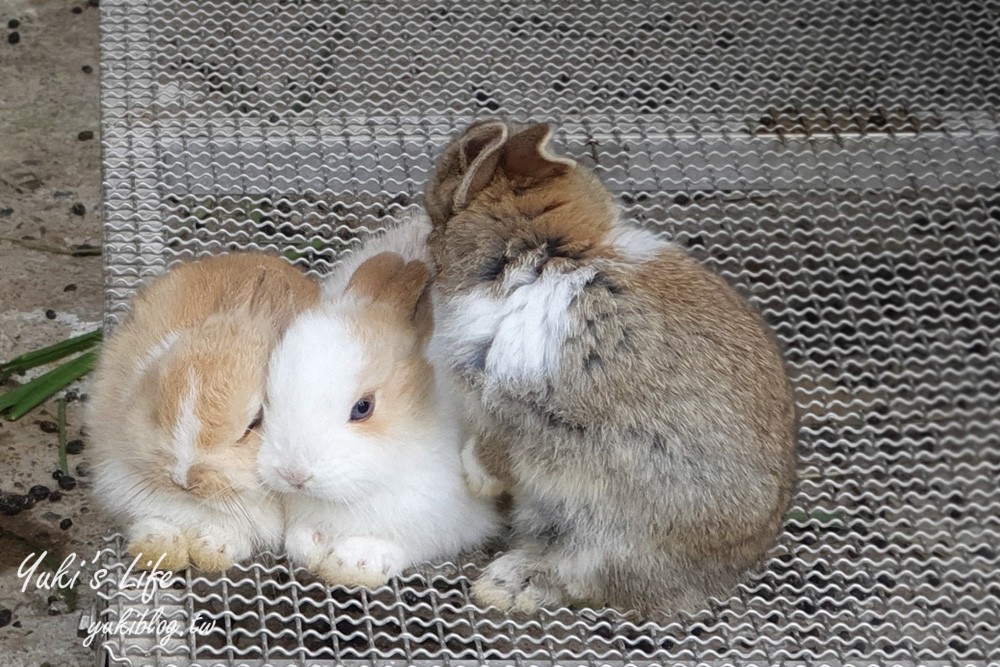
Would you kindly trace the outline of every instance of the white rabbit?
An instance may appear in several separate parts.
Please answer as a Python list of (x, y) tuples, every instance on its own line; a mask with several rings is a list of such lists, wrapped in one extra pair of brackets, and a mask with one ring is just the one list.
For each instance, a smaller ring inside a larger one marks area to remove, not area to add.
[(452, 558), (464, 549), (478, 546), (495, 533), (498, 523), (492, 501), (471, 496), (463, 483), (460, 456), (463, 426), (447, 376), (437, 373), (425, 354), (433, 323), (426, 252), (426, 222), (405, 224), (367, 245), (326, 281), (323, 304), (294, 320), (271, 357), (262, 444), (258, 460), (259, 475), (267, 486), (283, 495), (286, 512), (285, 548), (291, 560), (308, 568), (331, 584), (378, 586), (410, 565), (429, 560)]

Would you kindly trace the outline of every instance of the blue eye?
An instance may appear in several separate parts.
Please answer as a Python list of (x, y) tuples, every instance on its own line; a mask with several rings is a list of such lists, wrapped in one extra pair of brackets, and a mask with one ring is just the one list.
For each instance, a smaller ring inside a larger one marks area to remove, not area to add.
[(350, 416), (350, 421), (363, 421), (369, 418), (373, 412), (374, 408), (374, 397), (366, 396), (353, 405)]

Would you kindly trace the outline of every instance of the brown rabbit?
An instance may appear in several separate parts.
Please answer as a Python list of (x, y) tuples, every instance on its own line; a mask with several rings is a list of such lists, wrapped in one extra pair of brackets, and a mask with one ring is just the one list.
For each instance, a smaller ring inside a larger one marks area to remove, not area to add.
[(533, 610), (540, 605), (609, 605), (624, 610), (671, 612), (703, 606), (708, 596), (726, 593), (747, 569), (759, 562), (776, 537), (794, 483), (796, 414), (777, 345), (762, 319), (734, 290), (675, 246), (620, 221), (618, 206), (598, 178), (575, 163), (549, 152), (549, 126), (516, 127), (495, 121), (474, 125), (447, 147), (428, 188), (426, 205), (434, 228), (429, 241), (437, 270), (437, 355), (464, 387), (477, 433), (462, 456), (471, 488), (492, 493), (508, 487), (514, 498), (513, 549), (489, 565), (472, 590), (478, 601), (505, 609)]
[(256, 479), (256, 462), (269, 354), (292, 317), (318, 302), (320, 287), (282, 259), (258, 254), (232, 254), (180, 265), (154, 281), (136, 297), (128, 317), (105, 343), (91, 390), (88, 426), (93, 438), (94, 493), (107, 508), (127, 521), (130, 553), (144, 555), (138, 565), (148, 567), (164, 555), (158, 569), (180, 570), (191, 564), (208, 571), (221, 570), (250, 556), (256, 548), (279, 547), (283, 529), (281, 507)]

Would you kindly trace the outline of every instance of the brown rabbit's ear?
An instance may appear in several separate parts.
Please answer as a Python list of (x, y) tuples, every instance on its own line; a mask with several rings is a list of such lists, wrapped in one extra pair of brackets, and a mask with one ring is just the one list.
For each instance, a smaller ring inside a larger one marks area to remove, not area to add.
[(554, 155), (549, 147), (553, 132), (552, 128), (545, 122), (527, 127), (511, 136), (504, 147), (501, 165), (505, 172), (512, 175), (531, 177), (542, 179), (563, 174), (574, 167), (576, 163), (571, 159)]
[(428, 268), (423, 262), (415, 260), (407, 263), (397, 253), (385, 252), (374, 256), (362, 263), (352, 276), (346, 290), (366, 299), (373, 303), (387, 306), (404, 317), (414, 325), (420, 337), (430, 333), (432, 322), (429, 285), (430, 275)]
[(491, 121), (470, 126), (459, 141), (459, 167), (462, 174), (462, 178), (455, 192), (452, 203), (455, 210), (463, 208), (480, 192), (487, 186), (494, 175), (498, 165), (502, 148), (509, 135), (508, 127), (502, 121)]

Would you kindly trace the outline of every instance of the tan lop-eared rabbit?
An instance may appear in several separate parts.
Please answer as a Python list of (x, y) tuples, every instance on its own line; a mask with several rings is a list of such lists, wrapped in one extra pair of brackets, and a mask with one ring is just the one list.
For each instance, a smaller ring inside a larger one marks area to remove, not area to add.
[(274, 495), (264, 490), (255, 474), (269, 353), (294, 315), (318, 302), (319, 286), (282, 259), (258, 254), (232, 254), (179, 265), (154, 281), (135, 298), (130, 314), (105, 344), (92, 386), (88, 425), (93, 440), (94, 494), (108, 509), (126, 521), (130, 553), (142, 556), (138, 566), (177, 570), (192, 565), (207, 571), (222, 570), (264, 548), (280, 548), (283, 527), (281, 509)]

